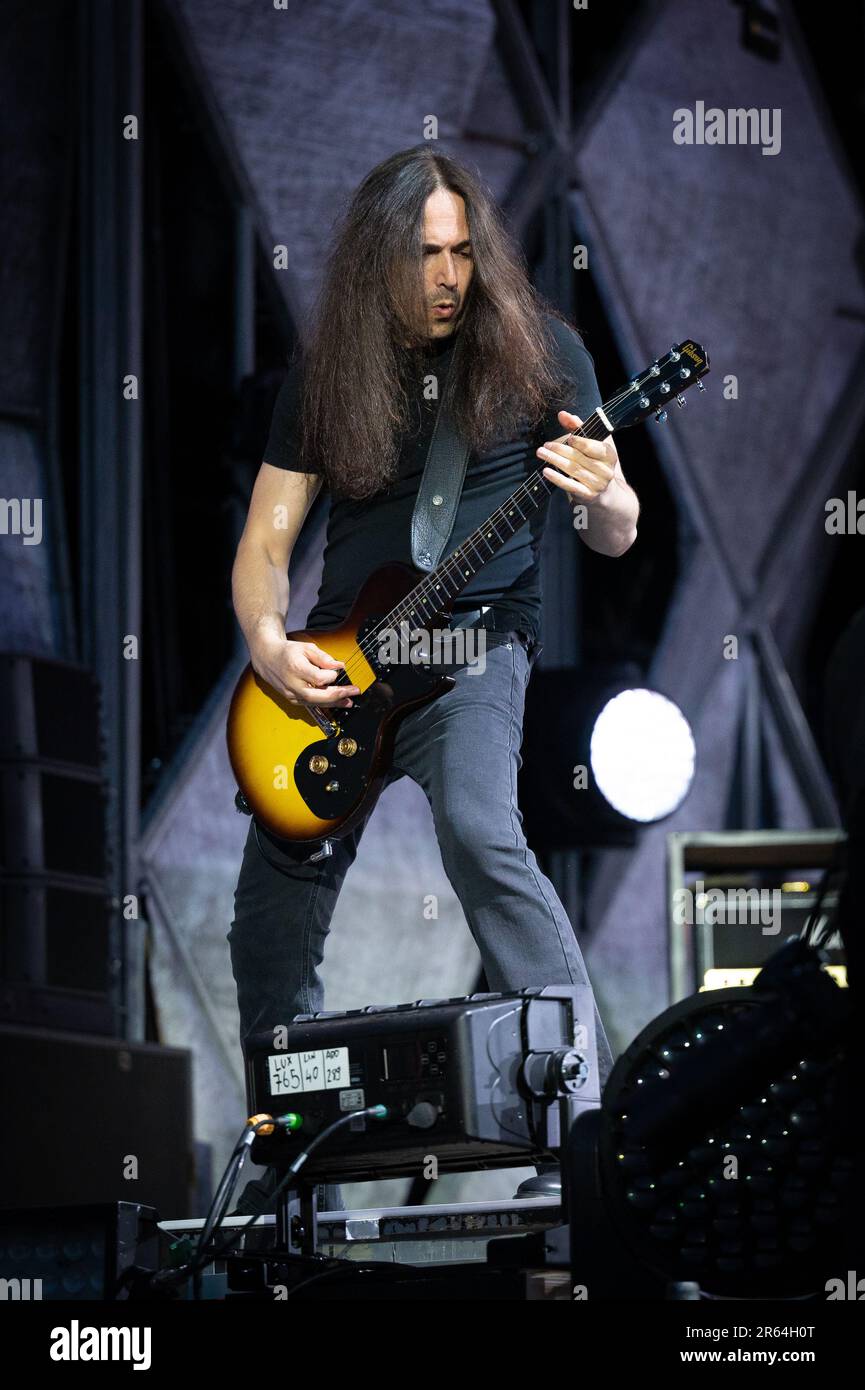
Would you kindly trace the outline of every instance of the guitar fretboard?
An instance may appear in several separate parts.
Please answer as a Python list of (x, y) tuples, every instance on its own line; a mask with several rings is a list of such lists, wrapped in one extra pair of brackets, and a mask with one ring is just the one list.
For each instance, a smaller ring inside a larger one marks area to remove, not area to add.
[[(475, 574), (537, 513), (556, 487), (537, 469), (473, 532), (402, 600), (381, 622), (380, 628), (393, 627), (403, 621), (424, 626), (450, 606)], [(606, 422), (596, 410), (579, 428), (571, 432), (575, 436), (597, 439), (605, 438), (610, 432)]]

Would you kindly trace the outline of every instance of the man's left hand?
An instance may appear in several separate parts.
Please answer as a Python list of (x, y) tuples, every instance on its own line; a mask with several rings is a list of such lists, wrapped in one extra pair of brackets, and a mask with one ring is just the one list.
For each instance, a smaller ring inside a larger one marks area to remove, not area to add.
[[(572, 501), (594, 502), (605, 493), (615, 475), (619, 459), (611, 434), (602, 441), (588, 439), (569, 433), (553, 441), (548, 442), (537, 450), (537, 456), (549, 464), (543, 470), (543, 475), (572, 496)], [(583, 424), (579, 417), (563, 410), (558, 413), (558, 421), (571, 432)]]

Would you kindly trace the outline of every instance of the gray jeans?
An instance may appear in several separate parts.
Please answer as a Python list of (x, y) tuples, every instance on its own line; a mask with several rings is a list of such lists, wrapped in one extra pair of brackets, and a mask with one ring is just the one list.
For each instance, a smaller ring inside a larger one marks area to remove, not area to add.
[[(589, 982), (585, 964), (570, 921), (549, 879), (543, 874), (523, 835), (517, 788), (525, 694), (532, 665), (525, 647), (514, 633), (495, 645), (487, 644), (485, 672), (472, 674), (466, 667), (451, 668), (457, 684), (442, 698), (406, 717), (397, 733), (391, 782), (406, 774), (421, 787), (429, 800), (444, 868), (464, 911), (492, 991), (507, 991), (535, 985)], [(258, 831), (268, 858), (263, 857), (251, 824), (235, 896), (235, 917), (228, 936), (241, 1020), (241, 1038), (285, 1023), (296, 1015), (324, 1009), (324, 990), (319, 974), (330, 922), (345, 875), (354, 860), (364, 825), (334, 844), (333, 855), (317, 864), (303, 863), (310, 850), (290, 848)], [(612, 1068), (610, 1046), (595, 1006), (601, 1086)]]

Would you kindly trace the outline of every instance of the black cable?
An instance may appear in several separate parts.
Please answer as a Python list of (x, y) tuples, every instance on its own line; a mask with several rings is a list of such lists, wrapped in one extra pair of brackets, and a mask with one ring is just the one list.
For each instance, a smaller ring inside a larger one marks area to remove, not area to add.
[[(159, 1271), (152, 1278), (162, 1286), (196, 1277), (205, 1266), (227, 1253), (264, 1213), (256, 1213), (227, 1240), (216, 1246), (204, 1247), (205, 1239), (212, 1240), (218, 1232), (245, 1155), (245, 1139), (251, 1129), (256, 1133), (262, 1128), (279, 1124), (279, 1118), (268, 1117), (251, 1126), (247, 1124), (231, 1156), (215, 1197), (211, 1205), (192, 1259), (186, 1264), (172, 1270)], [(315, 1149), (340, 1128), (363, 1115), (372, 1118), (387, 1118), (386, 1107), (375, 1105), (359, 1111), (348, 1112), (323, 1130), (294, 1161), (272, 1195), (273, 1200), (291, 1183)], [(222, 1199), (221, 1211), (216, 1205)], [(233, 1164), (239, 1158), (236, 1171)]]
[(289, 874), (293, 868), (300, 867), (309, 863), (309, 858), (284, 865), (279, 863), (268, 854), (261, 842), (258, 823), (253, 816), (252, 822), (254, 837), (260, 854), (271, 867), (284, 874)]
[[(247, 1124), (229, 1159), (203, 1224), (193, 1259), (193, 1266), (217, 1229), (223, 1218), (244, 1162), (248, 1147), (245, 1140), (251, 1126)], [(259, 1125), (251, 1127), (257, 1131)]]
[(210, 1261), (205, 1244), (216, 1234), (223, 1220), (248, 1150), (247, 1138), (251, 1131), (257, 1134), (260, 1129), (279, 1123), (269, 1116), (253, 1124), (247, 1122), (231, 1154), (207, 1213), (193, 1256), (186, 1264), (174, 1268), (157, 1271), (152, 1275), (150, 1283), (153, 1289), (166, 1288), (190, 1278), (195, 1279), (195, 1297), (200, 1298), (200, 1282), (197, 1277), (200, 1272)]
[(253, 817), (252, 823), (255, 840), (260, 853), (267, 863), (273, 868), (282, 873), (289, 873), (290, 866), (281, 865), (266, 852), (261, 842), (258, 824)]
[(231, 1157), (200, 1234), (192, 1262), (191, 1274), (195, 1281), (194, 1297), (199, 1300), (201, 1291), (200, 1274), (207, 1261), (201, 1258), (209, 1242), (222, 1223), (246, 1157), (247, 1149), (245, 1145), (238, 1145)]
[[(384, 1107), (372, 1106), (360, 1111), (348, 1112), (335, 1121), (312, 1140), (307, 1149), (292, 1164), (284, 1177), (271, 1194), (271, 1201), (275, 1200), (297, 1175), (300, 1169), (314, 1150), (338, 1129), (360, 1116), (368, 1116), (372, 1118), (386, 1118), (377, 1113)], [(222, 1257), (259, 1218), (264, 1213), (255, 1213), (245, 1225), (239, 1228), (227, 1242), (205, 1253), (208, 1257), (204, 1263)], [(215, 1236), (217, 1227), (213, 1232)]]

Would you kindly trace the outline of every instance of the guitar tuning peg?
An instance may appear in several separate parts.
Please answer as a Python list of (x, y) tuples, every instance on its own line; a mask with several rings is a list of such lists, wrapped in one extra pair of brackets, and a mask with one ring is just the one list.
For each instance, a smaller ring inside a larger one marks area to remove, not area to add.
[(703, 381), (698, 379), (697, 386), (699, 391), (703, 391), (706, 389)]
[(681, 395), (677, 395), (676, 398), (677, 405), (680, 407), (684, 407), (686, 404), (686, 399)]
[(657, 412), (655, 417), (657, 422), (662, 423), (666, 421), (667, 417), (667, 410), (661, 410)]

